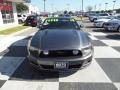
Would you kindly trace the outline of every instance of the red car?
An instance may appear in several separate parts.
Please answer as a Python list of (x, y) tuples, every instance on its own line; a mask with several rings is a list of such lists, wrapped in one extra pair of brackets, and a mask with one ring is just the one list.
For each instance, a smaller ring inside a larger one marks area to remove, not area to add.
[(30, 15), (32, 16), (28, 16), (25, 22), (25, 25), (34, 27), (38, 26), (41, 22), (42, 21), (40, 17), (35, 15)]

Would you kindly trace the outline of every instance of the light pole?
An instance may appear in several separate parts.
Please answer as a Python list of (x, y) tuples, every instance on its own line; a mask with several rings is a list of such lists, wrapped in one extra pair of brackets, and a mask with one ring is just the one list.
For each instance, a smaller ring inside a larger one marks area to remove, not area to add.
[(99, 11), (101, 11), (101, 4), (99, 4)]
[(54, 12), (53, 7), (54, 9), (54, 5), (52, 4), (51, 4), (51, 12), (53, 13)]
[(96, 5), (95, 3), (94, 9), (96, 12)]
[(105, 3), (105, 11), (106, 11), (108, 3)]
[(67, 4), (67, 9), (69, 12), (69, 8), (70, 4)]
[(83, 11), (84, 4), (83, 0), (82, 1), (82, 13), (84, 10)]
[(46, 12), (46, 5), (45, 4), (46, 0), (42, 0), (44, 1), (44, 12)]
[(114, 8), (115, 6), (116, 0), (114, 0), (113, 3), (113, 10), (114, 12)]

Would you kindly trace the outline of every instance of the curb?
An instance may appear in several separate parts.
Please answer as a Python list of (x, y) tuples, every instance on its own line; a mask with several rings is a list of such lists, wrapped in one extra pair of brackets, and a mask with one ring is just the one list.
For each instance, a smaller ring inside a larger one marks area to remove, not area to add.
[(7, 35), (0, 35), (1, 36), (3, 37), (14, 36), (18, 34), (22, 33), (30, 29), (32, 29), (32, 27), (30, 27), (25, 29), (24, 29), (14, 33)]
[(7, 36), (14, 36), (18, 34), (22, 33), (30, 29), (32, 29), (32, 27), (30, 27), (22, 30), (9, 35)]

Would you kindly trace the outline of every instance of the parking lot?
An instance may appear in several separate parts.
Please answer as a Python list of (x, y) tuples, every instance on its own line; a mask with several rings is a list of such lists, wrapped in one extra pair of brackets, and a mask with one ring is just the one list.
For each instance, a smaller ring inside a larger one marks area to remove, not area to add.
[[(10, 90), (8, 89), (15, 90), (65, 90), (120, 90), (120, 39), (120, 33), (111, 31), (107, 31), (102, 28), (95, 28), (92, 23), (88, 20), (87, 19), (82, 22), (82, 23), (85, 27), (84, 29), (88, 34), (92, 40), (94, 47), (94, 58), (92, 64), (88, 67), (84, 69), (80, 70), (76, 72), (70, 72), (44, 71), (40, 71), (31, 69), (28, 62), (27, 55), (27, 45), (28, 41), (33, 34), (37, 31), (36, 28), (34, 28), (26, 34), (26, 32), (20, 34), (15, 36), (11, 36), (7, 37), (2, 40), (0, 40), (2, 49), (0, 49), (0, 86), (2, 90)], [(7, 40), (9, 42), (4, 42)]]

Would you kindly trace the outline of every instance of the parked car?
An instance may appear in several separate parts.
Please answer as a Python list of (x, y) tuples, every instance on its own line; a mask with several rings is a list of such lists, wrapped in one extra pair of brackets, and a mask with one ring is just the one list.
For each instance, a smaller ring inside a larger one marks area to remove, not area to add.
[(24, 23), (27, 17), (27, 15), (18, 14), (17, 16), (18, 18), (18, 23), (20, 24)]
[(109, 22), (111, 20), (116, 19), (116, 17), (114, 16), (109, 16), (101, 19), (97, 19), (99, 20), (94, 21), (94, 26), (96, 27), (103, 28), (104, 27), (104, 23)]
[(29, 16), (28, 16), (26, 20), (24, 25), (31, 26), (35, 27), (40, 25), (42, 21), (40, 17), (40, 16), (35, 15), (31, 15)]
[(105, 23), (104, 26), (105, 30), (118, 31), (120, 32), (120, 16), (117, 16), (117, 19), (113, 20), (111, 20)]
[(91, 14), (89, 14), (89, 19), (92, 23), (93, 22), (97, 19), (98, 15), (99, 14), (93, 13)]
[(105, 18), (109, 16), (111, 16), (107, 13), (99, 13), (97, 19), (95, 20)]
[(55, 17), (53, 18), (47, 18), (42, 25), (40, 30), (35, 34), (29, 42), (28, 45), (28, 53), (29, 53), (28, 57), (30, 64), (30, 65), (35, 66), (40, 69), (47, 70), (77, 70), (84, 67), (88, 66), (91, 63), (93, 55), (93, 47), (91, 41), (91, 40), (88, 36), (88, 34), (84, 32), (75, 20), (75, 19), (68, 17)]
[(105, 13), (99, 13), (97, 14), (96, 14), (92, 16), (89, 18), (91, 22), (93, 22), (99, 19), (105, 18), (109, 16), (109, 14)]

